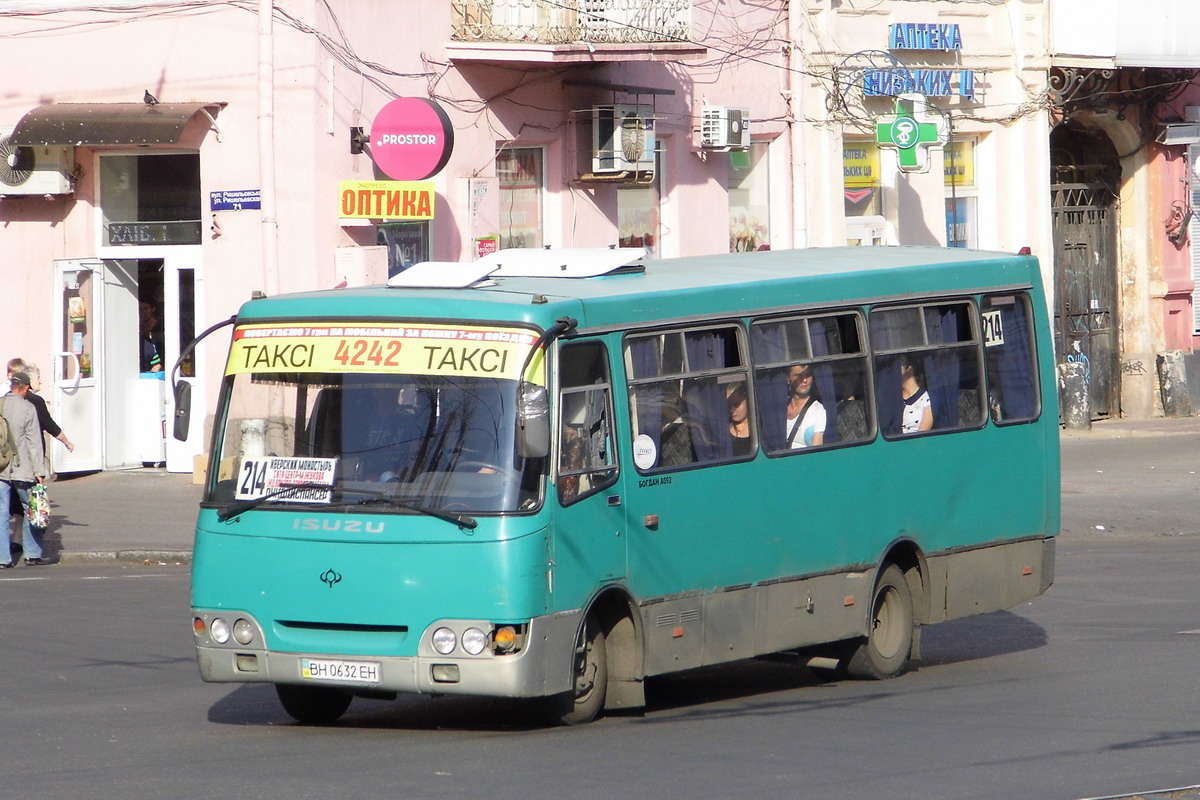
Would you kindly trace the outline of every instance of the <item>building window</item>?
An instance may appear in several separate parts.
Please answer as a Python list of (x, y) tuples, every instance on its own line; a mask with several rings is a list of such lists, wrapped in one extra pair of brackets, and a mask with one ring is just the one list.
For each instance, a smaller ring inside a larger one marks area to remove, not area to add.
[(872, 141), (846, 139), (843, 144), (844, 212), (848, 245), (879, 245), (884, 243), (885, 221), (880, 178), (880, 158), (878, 146)]
[(499, 186), (499, 219), (501, 248), (542, 246), (543, 215), (542, 202), (544, 184), (543, 160), (544, 156), (542, 148), (504, 148), (496, 154), (496, 169)]
[(943, 156), (946, 193), (945, 207), (946, 211), (946, 239), (948, 247), (972, 248), (977, 247), (977, 191), (974, 166), (976, 141), (972, 138), (957, 139), (943, 148)]
[(661, 175), (662, 153), (656, 153), (656, 168), (650, 181), (644, 184), (623, 185), (618, 187), (617, 196), (618, 237), (620, 247), (645, 247), (649, 258), (661, 257), (660, 241), (661, 227), (660, 207), (661, 199)]
[(377, 244), (387, 247), (388, 269), (389, 278), (415, 264), (429, 260), (430, 223), (426, 221), (382, 223), (377, 226)]
[(748, 151), (730, 151), (729, 156), (728, 191), (730, 229), (730, 252), (742, 252), (770, 249), (770, 230), (768, 142), (754, 142)]
[(102, 243), (106, 246), (169, 245), (192, 245), (201, 243), (201, 204), (199, 154), (163, 154), (140, 156), (102, 156), (100, 162), (100, 201), (103, 223)]

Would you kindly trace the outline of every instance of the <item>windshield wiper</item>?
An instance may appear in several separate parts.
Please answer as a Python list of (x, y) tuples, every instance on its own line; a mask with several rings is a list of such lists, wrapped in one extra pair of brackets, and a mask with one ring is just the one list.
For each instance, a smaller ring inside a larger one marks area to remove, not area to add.
[(461, 528), (468, 530), (474, 530), (478, 525), (477, 520), (467, 515), (451, 513), (425, 507), (409, 501), (381, 492), (374, 492), (354, 489), (346, 492), (369, 495), (358, 501), (354, 505), (365, 505), (373, 503), (384, 503), (446, 521), (455, 524)]
[[(436, 518), (456, 525), (467, 530), (474, 530), (478, 525), (477, 520), (470, 516), (431, 509), (381, 492), (359, 489), (338, 488), (338, 491), (344, 494), (366, 495), (362, 500), (353, 501), (352, 505), (363, 505), (380, 502)], [(307, 483), (285, 485), (260, 497), (238, 502), (219, 512), (218, 521), (225, 522), (278, 496), (294, 490), (315, 488), (331, 490), (335, 488), (322, 483), (311, 482)]]
[(313, 482), (296, 484), (288, 484), (259, 497), (238, 502), (219, 512), (217, 516), (218, 521), (224, 522), (258, 506), (263, 503), (278, 496), (294, 490), (315, 488), (328, 490), (332, 491), (332, 487), (328, 484)]

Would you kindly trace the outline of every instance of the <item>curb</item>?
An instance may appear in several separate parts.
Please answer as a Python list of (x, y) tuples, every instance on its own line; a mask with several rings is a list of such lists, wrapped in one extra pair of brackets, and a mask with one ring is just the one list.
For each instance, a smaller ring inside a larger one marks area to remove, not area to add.
[(112, 562), (143, 565), (191, 565), (192, 551), (134, 550), (123, 550), (121, 551), (102, 551), (80, 552), (65, 551), (56, 554), (58, 563), (69, 564), (91, 564)]

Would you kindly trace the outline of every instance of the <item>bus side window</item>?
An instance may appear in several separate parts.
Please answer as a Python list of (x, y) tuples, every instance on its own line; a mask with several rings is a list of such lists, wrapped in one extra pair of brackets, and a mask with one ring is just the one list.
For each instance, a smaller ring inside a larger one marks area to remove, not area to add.
[(857, 311), (756, 321), (751, 329), (751, 346), (756, 366), (755, 382), (764, 445), (769, 453), (786, 453), (833, 445), (867, 441), (874, 436), (873, 417), (868, 402), (869, 374), (862, 315)]
[(740, 428), (741, 437), (733, 433), (729, 397), (739, 387), (745, 387), (747, 378), (739, 328), (733, 325), (718, 325), (663, 333), (629, 335), (625, 349), (635, 450), (639, 452), (638, 469), (643, 470), (750, 459), (755, 453), (753, 422)]
[(876, 372), (875, 379), (880, 427), (889, 438), (937, 430), (976, 428), (984, 423), (981, 373), (980, 339), (975, 322), (977, 315), (969, 301), (952, 301), (903, 307), (876, 308), (870, 316)]
[(559, 456), (557, 460), (557, 485), (560, 504), (568, 505), (612, 484), (617, 478), (615, 443), (612, 424), (613, 412), (606, 348), (600, 341), (565, 344), (559, 351), (560, 379), (559, 410)]
[(991, 417), (996, 424), (1004, 424), (1027, 421), (1037, 417), (1040, 411), (1040, 400), (1034, 349), (1034, 336), (1030, 300), (1027, 294), (989, 295), (982, 300), (981, 318), (987, 366), (988, 406)]

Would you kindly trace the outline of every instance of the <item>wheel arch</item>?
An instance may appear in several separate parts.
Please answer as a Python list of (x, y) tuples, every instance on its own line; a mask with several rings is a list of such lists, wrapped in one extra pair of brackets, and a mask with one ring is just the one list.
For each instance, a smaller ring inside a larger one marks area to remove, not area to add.
[(608, 678), (605, 709), (639, 708), (645, 706), (644, 679), (644, 640), (640, 615), (633, 599), (623, 587), (616, 585), (603, 588), (590, 603), (583, 620), (594, 614), (604, 632), (608, 663)]
[(928, 563), (924, 552), (916, 542), (907, 538), (900, 538), (891, 543), (880, 560), (876, 571), (875, 582), (889, 565), (895, 564), (904, 574), (912, 601), (914, 617), (914, 622), (919, 625), (929, 622), (931, 603), (930, 574)]

